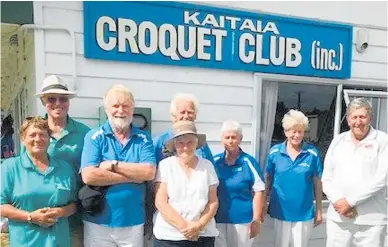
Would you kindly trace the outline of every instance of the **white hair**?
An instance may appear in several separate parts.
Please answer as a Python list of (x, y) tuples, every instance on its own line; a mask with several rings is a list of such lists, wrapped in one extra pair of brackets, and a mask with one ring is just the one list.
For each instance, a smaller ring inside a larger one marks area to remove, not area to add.
[(291, 129), (296, 126), (303, 126), (304, 130), (307, 130), (309, 127), (309, 121), (307, 117), (300, 111), (291, 109), (290, 111), (285, 114), (282, 120), (282, 123), (283, 129), (287, 131), (287, 130)]
[(236, 132), (241, 138), (242, 139), (243, 137), (241, 125), (236, 121), (232, 120), (226, 120), (228, 121), (224, 121), (221, 128), (221, 134), (222, 136), (225, 132), (230, 131)]
[(367, 99), (363, 98), (354, 98), (350, 103), (347, 108), (347, 116), (349, 116), (349, 114), (355, 110), (362, 108), (364, 108), (366, 109), (369, 116), (372, 117), (372, 104)]
[(106, 91), (106, 92), (104, 96), (103, 102), (104, 100), (104, 106), (108, 105), (107, 104), (107, 99), (108, 95), (112, 93), (112, 92), (116, 93), (119, 92), (124, 94), (129, 97), (129, 98), (133, 105), (134, 107), (135, 103), (134, 98), (132, 93), (128, 88), (121, 84), (116, 84), (112, 86)]
[(193, 94), (183, 93), (178, 93), (176, 94), (175, 94), (171, 102), (170, 109), (170, 113), (171, 115), (175, 115), (177, 110), (177, 103), (180, 101), (187, 101), (192, 102), (193, 106), (194, 106), (194, 110), (197, 115), (198, 112), (199, 104), (196, 98)]

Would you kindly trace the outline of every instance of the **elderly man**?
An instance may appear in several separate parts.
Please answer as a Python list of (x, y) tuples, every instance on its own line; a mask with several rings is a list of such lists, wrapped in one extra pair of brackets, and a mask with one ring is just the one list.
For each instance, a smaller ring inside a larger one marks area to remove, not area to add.
[(347, 120), (350, 130), (339, 135), (334, 138), (326, 154), (322, 178), (323, 190), (331, 203), (327, 215), (327, 247), (348, 247), (351, 243), (357, 247), (383, 247), (386, 233), (387, 217), (387, 204), (386, 200), (387, 192), (386, 185), (388, 161), (388, 135), (370, 126), (372, 114), (370, 102), (362, 98), (357, 98), (350, 103), (347, 109)]
[[(173, 123), (184, 120), (193, 121), (193, 123), (196, 119), (199, 104), (195, 96), (191, 94), (179, 93), (174, 96), (171, 102), (170, 111), (170, 116)], [(165, 147), (165, 143), (173, 137), (172, 130), (170, 127), (168, 130), (153, 139), (153, 142), (155, 150), (157, 165), (162, 160), (176, 154), (169, 152), (167, 148)], [(146, 229), (145, 246), (150, 247), (152, 244), (151, 238), (152, 236), (152, 216), (155, 211), (152, 183), (147, 183), (147, 191), (148, 191), (146, 200), (147, 202), (147, 218)], [(206, 142), (202, 147), (196, 150), (196, 155), (200, 157), (208, 160), (214, 164), (213, 156), (211, 150)]]
[[(179, 93), (176, 94), (171, 102), (170, 113), (172, 122), (174, 123), (182, 120), (195, 121), (197, 116), (198, 108), (199, 105), (197, 100), (194, 95), (190, 94)], [(175, 154), (168, 152), (168, 151), (165, 147), (165, 142), (172, 138), (172, 132), (170, 128), (163, 133), (153, 139), (155, 150), (157, 163), (166, 158)], [(209, 147), (206, 142), (204, 146), (199, 149), (197, 149), (196, 154), (200, 157), (204, 158), (210, 161), (214, 164), (213, 156)]]
[[(81, 159), (81, 154), (84, 142), (84, 138), (86, 134), (90, 129), (85, 125), (69, 117), (68, 113), (70, 105), (70, 99), (74, 97), (75, 93), (68, 90), (68, 87), (65, 81), (61, 78), (55, 75), (49, 75), (43, 82), (40, 92), (35, 95), (41, 98), (40, 99), (46, 112), (46, 117), (51, 133), (49, 145), (47, 151), (50, 157), (56, 160), (64, 160), (66, 163), (71, 165), (77, 180), (77, 191), (80, 187), (82, 182), (78, 172), (80, 167)], [(82, 221), (79, 213), (70, 217), (69, 221), (71, 236), (71, 246), (76, 247), (83, 246)]]
[(103, 126), (93, 129), (86, 135), (81, 162), (81, 173), (83, 181), (88, 185), (99, 186), (108, 186), (105, 193), (104, 206), (101, 212), (95, 215), (85, 214), (84, 223), (84, 241), (85, 247), (98, 246), (110, 247), (125, 246), (141, 247), (143, 243), (144, 206), (145, 188), (145, 181), (153, 180), (156, 172), (155, 155), (151, 137), (146, 132), (142, 131), (131, 124), (132, 122), (135, 104), (132, 93), (122, 85), (113, 85), (106, 93), (104, 97), (104, 106), (108, 119)]

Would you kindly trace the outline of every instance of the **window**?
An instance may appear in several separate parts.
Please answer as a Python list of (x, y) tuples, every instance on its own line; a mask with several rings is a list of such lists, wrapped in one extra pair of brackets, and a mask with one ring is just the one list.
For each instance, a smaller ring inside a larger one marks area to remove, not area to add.
[[(343, 89), (344, 97), (345, 109), (349, 104), (352, 100), (358, 97), (363, 97), (370, 101), (372, 108), (372, 121), (371, 125), (376, 129), (380, 130), (387, 133), (387, 94), (386, 89), (376, 90), (371, 90), (359, 89), (356, 88), (352, 89)], [(342, 124), (342, 131), (348, 130), (348, 126), (346, 124)], [(344, 115), (341, 121), (346, 123), (345, 110)]]

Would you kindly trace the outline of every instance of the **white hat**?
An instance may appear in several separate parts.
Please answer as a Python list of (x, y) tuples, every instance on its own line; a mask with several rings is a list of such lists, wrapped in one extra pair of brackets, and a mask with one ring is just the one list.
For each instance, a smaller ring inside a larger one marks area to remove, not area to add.
[(34, 95), (37, 96), (42, 96), (48, 94), (57, 94), (66, 95), (70, 98), (75, 97), (76, 93), (69, 91), (66, 82), (61, 78), (55, 75), (50, 75), (44, 79), (41, 90), (42, 91)]

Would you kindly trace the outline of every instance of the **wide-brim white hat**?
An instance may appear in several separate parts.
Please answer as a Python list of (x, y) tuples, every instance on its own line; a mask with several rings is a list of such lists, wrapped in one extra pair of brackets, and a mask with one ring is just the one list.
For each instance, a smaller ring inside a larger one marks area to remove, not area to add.
[(61, 78), (55, 75), (50, 75), (44, 79), (41, 89), (41, 92), (40, 92), (34, 95), (40, 97), (47, 94), (56, 94), (65, 95), (71, 98), (76, 96), (76, 93), (68, 90), (68, 87), (65, 81)]
[(165, 144), (164, 144), (168, 151), (172, 152), (176, 152), (175, 151), (174, 139), (180, 136), (187, 134), (192, 134), (197, 136), (198, 140), (198, 144), (196, 148), (196, 149), (201, 148), (204, 144), (205, 146), (206, 139), (206, 135), (202, 134), (198, 134), (197, 131), (195, 124), (191, 121), (178, 121), (173, 124), (172, 130), (172, 134), (173, 134), (172, 138), (165, 142)]

